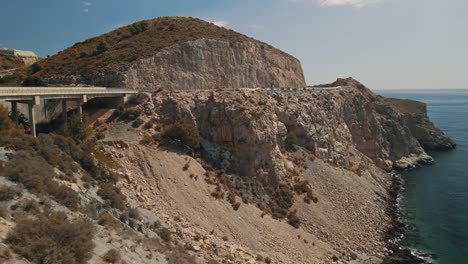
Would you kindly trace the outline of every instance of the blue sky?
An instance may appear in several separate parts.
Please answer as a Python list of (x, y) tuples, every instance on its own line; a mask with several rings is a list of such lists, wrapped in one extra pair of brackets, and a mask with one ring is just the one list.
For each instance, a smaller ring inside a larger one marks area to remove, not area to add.
[(302, 62), (307, 82), (313, 84), (330, 82), (339, 77), (352, 76), (373, 89), (468, 88), (468, 1), (464, 0), (172, 0), (168, 1), (150, 0), (40, 0), (2, 0), (0, 22), (3, 26), (0, 35), (0, 46), (34, 51), (41, 56), (51, 55), (75, 43), (109, 31), (121, 25), (125, 25), (139, 20), (163, 16), (192, 16), (214, 22), (269, 43), (299, 58)]

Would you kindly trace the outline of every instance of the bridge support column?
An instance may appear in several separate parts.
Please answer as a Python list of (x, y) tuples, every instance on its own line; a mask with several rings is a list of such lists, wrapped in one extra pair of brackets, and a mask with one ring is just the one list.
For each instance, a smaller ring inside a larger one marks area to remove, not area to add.
[(12, 115), (13, 118), (17, 129), (18, 127), (18, 113), (17, 102), (12, 101), (11, 103)]
[(63, 120), (65, 124), (68, 122), (67, 106), (67, 102), (66, 99), (63, 99), (62, 102), (62, 106)]
[(29, 111), (29, 115), (30, 127), (31, 135), (34, 137), (36, 137), (35, 117), (35, 113), (34, 108), (35, 104), (34, 101), (29, 103), (28, 102)]

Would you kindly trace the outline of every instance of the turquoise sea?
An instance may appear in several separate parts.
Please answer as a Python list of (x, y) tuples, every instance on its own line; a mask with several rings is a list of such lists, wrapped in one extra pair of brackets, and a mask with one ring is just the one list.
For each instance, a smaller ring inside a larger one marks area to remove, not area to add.
[(381, 95), (388, 97), (413, 99), (427, 103), (429, 116), (434, 123), (457, 143), (457, 149), (445, 152), (430, 152), (436, 161), (434, 165), (424, 167), (411, 171), (403, 173), (403, 190), (400, 197), (400, 207), (402, 220), (407, 226), (406, 235), (403, 241), (404, 245), (412, 249), (432, 255), (435, 263), (444, 264), (468, 264), (468, 90), (436, 90), (414, 91), (394, 91), (386, 90), (376, 92)]

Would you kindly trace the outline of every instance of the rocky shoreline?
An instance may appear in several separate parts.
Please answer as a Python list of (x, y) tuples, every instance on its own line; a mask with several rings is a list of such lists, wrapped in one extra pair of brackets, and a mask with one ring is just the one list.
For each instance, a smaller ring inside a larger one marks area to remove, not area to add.
[(387, 264), (391, 264), (395, 263), (402, 264), (429, 264), (433, 263), (431, 260), (430, 255), (422, 253), (415, 253), (402, 245), (402, 238), (404, 238), (406, 226), (401, 220), (400, 210), (398, 204), (398, 198), (402, 189), (402, 175), (397, 171), (393, 171), (388, 174), (392, 177), (392, 183), (389, 190), (389, 195), (390, 199), (388, 205), (387, 212), (391, 218), (391, 226), (387, 232), (386, 239), (386, 247), (392, 252), (386, 256), (385, 256), (382, 263)]

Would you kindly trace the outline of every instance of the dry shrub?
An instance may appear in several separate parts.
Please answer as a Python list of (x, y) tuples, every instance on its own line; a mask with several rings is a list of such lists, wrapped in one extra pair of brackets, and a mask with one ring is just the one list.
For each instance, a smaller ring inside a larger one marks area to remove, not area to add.
[(64, 213), (51, 213), (50, 215), (34, 220), (25, 218), (17, 221), (17, 225), (8, 235), (6, 241), (12, 248), (17, 253), (32, 262), (36, 263), (53, 264), (51, 263), (77, 264), (86, 263), (92, 256), (94, 245), (92, 240), (95, 229), (93, 224), (89, 221), (84, 219), (75, 220), (74, 222), (70, 222)]
[(23, 151), (21, 151), (16, 153), (6, 165), (5, 170), (5, 176), (11, 180), (22, 184), (30, 191), (40, 196), (46, 196), (50, 195), (53, 199), (73, 210), (77, 210), (80, 204), (80, 199), (78, 194), (73, 190), (53, 180), (55, 173), (53, 167), (42, 157)]
[(107, 212), (104, 212), (98, 215), (97, 221), (98, 225), (105, 226), (106, 226), (115, 230), (118, 230), (121, 226), (119, 222)]
[(41, 212), (39, 203), (34, 200), (30, 199), (22, 199), (15, 204), (11, 206), (11, 210), (18, 211), (16, 210), (21, 210), (35, 215), (39, 214)]
[(190, 161), (189, 161), (183, 166), (182, 170), (185, 171), (187, 171), (189, 169), (190, 165)]
[(145, 134), (140, 141), (140, 144), (146, 145), (150, 145), (154, 143), (154, 140), (152, 136)]
[(186, 120), (181, 118), (177, 118), (175, 124), (168, 125), (163, 128), (161, 136), (165, 139), (190, 148), (195, 150), (200, 148), (200, 137), (197, 128), (189, 124)]
[(99, 186), (99, 190), (97, 192), (98, 195), (107, 202), (108, 202), (110, 206), (118, 209), (123, 211), (126, 207), (126, 202), (125, 204), (126, 199), (125, 195), (121, 193), (120, 189), (118, 189), (115, 185), (108, 183), (104, 183)]
[(133, 123), (132, 121), (132, 127), (134, 128), (138, 128), (142, 125), (144, 124), (144, 120), (143, 120), (140, 118), (136, 119)]
[(136, 219), (136, 220), (140, 220), (141, 218), (140, 214), (137, 208), (131, 208), (128, 212), (128, 214), (129, 218)]
[(168, 228), (163, 227), (161, 228), (157, 231), (157, 233), (162, 240), (166, 242), (170, 242), (172, 239), (172, 235)]
[(12, 253), (10, 248), (0, 244), (0, 263), (3, 263), (3, 261), (12, 259), (13, 257), (13, 253)]
[(22, 191), (19, 187), (11, 186), (0, 186), (0, 201), (9, 201), (21, 196), (22, 192)]
[(9, 212), (6, 206), (4, 205), (0, 205), (0, 217), (3, 218), (7, 218), (9, 216)]
[(105, 262), (112, 263), (119, 263), (121, 261), (121, 257), (120, 252), (115, 249), (109, 249), (103, 257), (102, 257)]
[(142, 110), (140, 108), (136, 107), (132, 107), (130, 108), (126, 108), (123, 112), (120, 118), (127, 121), (131, 121), (136, 119), (142, 114)]
[(289, 224), (294, 227), (297, 228), (301, 227), (300, 226), (300, 222), (301, 222), (299, 217), (295, 214), (297, 213), (295, 212), (288, 214), (288, 224)]

